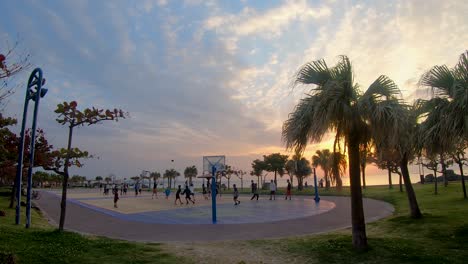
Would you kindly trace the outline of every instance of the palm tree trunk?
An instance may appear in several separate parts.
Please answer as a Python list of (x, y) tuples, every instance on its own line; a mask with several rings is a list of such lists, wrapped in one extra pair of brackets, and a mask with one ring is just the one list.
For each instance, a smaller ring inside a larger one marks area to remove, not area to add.
[(447, 187), (448, 185), (448, 180), (446, 170), (446, 166), (447, 168), (446, 164), (445, 159), (444, 160), (442, 153), (440, 156), (441, 160), (442, 170), (444, 182), (444, 187)]
[(63, 231), (64, 229), (64, 225), (66, 213), (66, 207), (67, 191), (69, 175), (68, 170), (68, 166), (70, 158), (70, 153), (72, 141), (73, 125), (72, 123), (69, 128), (68, 144), (67, 149), (67, 154), (64, 165), (64, 170), (62, 192), (61, 204), (61, 208), (59, 224), (59, 231)]
[(277, 172), (275, 169), (275, 173), (274, 182), (276, 187), (278, 187), (277, 182)]
[(390, 168), (387, 162), (388, 177), (389, 185), (389, 189), (392, 189), (393, 188), (392, 181), (392, 177)]
[(438, 193), (438, 188), (437, 173), (437, 169), (435, 169), (433, 170), (434, 174), (435, 190), (434, 194), (437, 195)]
[(352, 133), (349, 138), (348, 142), (349, 152), (348, 154), (349, 162), (350, 188), (351, 192), (351, 204), (352, 226), (352, 241), (354, 248), (362, 250), (367, 248), (367, 240), (365, 222), (363, 206), (362, 196), (362, 192), (360, 180), (360, 163), (359, 142), (357, 137), (357, 133)]
[(330, 188), (330, 182), (328, 174), (328, 172), (325, 173), (325, 177), (326, 185), (325, 183), (326, 189), (328, 189)]
[(407, 155), (405, 152), (402, 159), (400, 164), (401, 170), (401, 172), (403, 176), (405, 187), (408, 198), (410, 209), (412, 219), (413, 218), (420, 218), (423, 216), (422, 215), (419, 208), (414, 190), (412, 185), (411, 182), (408, 169), (408, 162)]
[(464, 199), (467, 199), (467, 196), (465, 182), (463, 170), (462, 158), (461, 160), (460, 154), (457, 154), (458, 158), (459, 159), (455, 159), (457, 160), (457, 164), (459, 165), (460, 172), (462, 184), (463, 193), (464, 195)]
[(365, 164), (363, 165), (361, 165), (362, 182), (362, 184), (363, 189), (367, 188), (366, 187), (365, 171), (365, 166), (366, 168)]

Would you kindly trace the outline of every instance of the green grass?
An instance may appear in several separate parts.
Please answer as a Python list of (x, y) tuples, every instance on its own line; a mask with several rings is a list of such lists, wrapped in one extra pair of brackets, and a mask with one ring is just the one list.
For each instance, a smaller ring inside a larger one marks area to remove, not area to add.
[[(439, 186), (439, 195), (433, 195), (433, 185), (414, 185), (418, 201), (424, 216), (422, 219), (410, 219), (406, 193), (399, 192), (398, 186), (390, 190), (386, 187), (369, 187), (363, 191), (364, 196), (389, 202), (395, 206), (395, 212), (393, 216), (367, 225), (369, 249), (361, 252), (354, 250), (351, 241), (351, 231), (347, 229), (326, 234), (274, 240), (261, 240), (242, 242), (252, 246), (252, 250), (262, 250), (277, 255), (283, 254), (302, 263), (437, 263), (466, 263), (468, 258), (468, 200), (463, 200), (460, 183), (451, 182), (448, 187)], [(127, 242), (98, 237), (90, 237), (68, 232), (59, 233), (44, 220), (37, 211), (33, 211), (32, 218), (33, 228), (26, 230), (23, 225), (14, 226), (14, 210), (7, 208), (7, 197), (0, 196), (0, 209), (7, 211), (7, 217), (0, 217), (0, 264), (5, 254), (14, 254), (20, 263), (190, 263), (187, 259), (176, 257), (163, 251), (160, 244), (148, 243), (150, 244)], [(344, 187), (342, 191), (320, 189), (320, 195), (349, 195), (349, 188)], [(309, 189), (301, 192), (294, 190), (294, 194), (312, 195), (313, 191)]]
[[(28, 229), (24, 229), (24, 222), (20, 225), (14, 225), (14, 209), (9, 209), (5, 189), (0, 189), (0, 210), (6, 211), (6, 217), (0, 217), (0, 263), (5, 263), (8, 256), (13, 255), (18, 263), (78, 263), (82, 264), (87, 263), (190, 263), (189, 261), (164, 252), (163, 251), (160, 244), (152, 243), (145, 244), (121, 241), (99, 237), (85, 236), (76, 233), (68, 232), (59, 232), (54, 228), (48, 224), (38, 211), (32, 210), (32, 228)], [(24, 206), (21, 211), (24, 214)], [(22, 220), (24, 220), (24, 215), (22, 215)]]
[[(363, 192), (366, 197), (382, 200), (392, 203), (395, 207), (395, 216), (367, 225), (367, 230), (369, 249), (363, 252), (354, 251), (351, 241), (351, 231), (348, 229), (327, 234), (271, 241), (270, 245), (295, 256), (308, 260), (312, 263), (445, 263), (467, 263), (468, 257), (468, 200), (463, 200), (460, 183), (451, 183), (447, 188), (439, 187), (439, 195), (433, 195), (433, 185), (414, 185), (419, 205), (424, 215), (422, 219), (410, 219), (406, 193), (400, 193), (398, 187), (391, 190), (386, 187), (369, 187)], [(336, 190), (329, 190), (321, 193), (321, 195), (336, 195)], [(264, 241), (252, 241), (251, 245), (263, 247)], [(345, 188), (340, 194), (349, 194), (349, 189)]]

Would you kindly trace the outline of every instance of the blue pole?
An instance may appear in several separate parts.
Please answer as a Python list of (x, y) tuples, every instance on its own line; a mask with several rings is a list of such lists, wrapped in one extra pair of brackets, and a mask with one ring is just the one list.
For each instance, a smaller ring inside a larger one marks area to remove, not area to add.
[(320, 198), (318, 192), (317, 180), (316, 173), (316, 169), (314, 168), (313, 167), (314, 171), (314, 183), (315, 197), (314, 199), (317, 204), (320, 200)]
[(216, 167), (214, 166), (212, 166), (212, 183), (211, 187), (212, 191), (212, 220), (213, 224), (216, 224), (217, 220), (216, 211), (216, 176), (215, 178), (216, 171)]
[(16, 179), (16, 197), (17, 203), (16, 208), (15, 223), (17, 226), (20, 222), (21, 195), (22, 175), (23, 160), (24, 140), (25, 128), (27, 116), (28, 104), (30, 98), (29, 97), (29, 87), (27, 87), (23, 114), (22, 125), (20, 135), (20, 141), (18, 147), (18, 157)]
[(35, 143), (35, 136), (37, 123), (37, 119), (39, 103), (41, 95), (42, 81), (42, 72), (39, 68), (39, 80), (37, 86), (37, 90), (35, 96), (35, 104), (33, 117), (33, 121), (31, 137), (30, 153), (28, 175), (27, 197), (26, 216), (26, 228), (30, 227), (31, 220), (31, 216), (30, 212), (31, 208), (31, 202), (32, 180), (32, 172), (34, 163)]

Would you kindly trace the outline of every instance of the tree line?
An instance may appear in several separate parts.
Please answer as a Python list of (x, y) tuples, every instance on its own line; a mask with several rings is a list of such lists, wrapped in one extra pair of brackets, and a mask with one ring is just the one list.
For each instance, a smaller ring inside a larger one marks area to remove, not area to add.
[[(420, 219), (422, 215), (410, 179), (408, 167), (409, 162), (425, 159), (424, 165), (433, 167), (435, 176), (440, 165), (442, 174), (446, 175), (447, 161), (451, 159), (459, 164), (464, 197), (466, 200), (466, 191), (463, 173), (464, 156), (468, 135), (468, 51), (461, 55), (457, 64), (452, 69), (445, 65), (432, 67), (420, 77), (419, 85), (431, 89), (433, 96), (429, 99), (417, 99), (412, 102), (405, 102), (397, 85), (387, 76), (379, 76), (365, 91), (361, 91), (360, 85), (354, 82), (353, 67), (347, 56), (340, 56), (339, 62), (331, 68), (324, 60), (313, 61), (301, 66), (294, 77), (293, 86), (301, 85), (311, 87), (310, 91), (300, 101), (283, 125), (282, 136), (287, 148), (301, 154), (309, 143), (320, 142), (325, 134), (334, 133), (333, 153), (344, 153), (348, 157), (351, 197), (352, 231), (352, 243), (356, 249), (367, 249), (367, 239), (362, 199), (361, 175), (365, 181), (365, 168), (370, 152), (374, 154), (379, 167), (388, 169), (389, 175), (393, 172), (401, 173), (409, 204), (411, 217)], [(331, 168), (337, 170), (338, 158)]]

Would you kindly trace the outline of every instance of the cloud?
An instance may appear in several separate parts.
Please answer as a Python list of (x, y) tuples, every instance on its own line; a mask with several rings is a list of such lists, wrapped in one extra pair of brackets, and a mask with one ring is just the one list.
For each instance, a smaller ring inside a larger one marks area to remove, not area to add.
[[(218, 2), (190, 0), (179, 6), (163, 1), (145, 1), (136, 7), (125, 2), (102, 3), (93, 1), (50, 5), (46, 3), (37, 13), (22, 12), (30, 6), (20, 1), (15, 5), (7, 3), (10, 12), (0, 19), (0, 35), (15, 36), (16, 30), (21, 32), (27, 46), (33, 51), (33, 64), (42, 66), (51, 92), (41, 102), (40, 125), (45, 128), (52, 142), (58, 147), (65, 146), (66, 129), (55, 122), (54, 108), (57, 103), (66, 100), (78, 100), (80, 106), (118, 107), (130, 112), (132, 118), (119, 122), (81, 128), (75, 132), (74, 144), (100, 157), (100, 160), (88, 160), (85, 167), (71, 172), (90, 176), (107, 175), (111, 172), (123, 177), (138, 174), (138, 169), (157, 169), (161, 171), (170, 165), (170, 159), (176, 159), (178, 170), (192, 164), (201, 167), (201, 155), (226, 154), (232, 163), (246, 170), (250, 168), (250, 161), (262, 155), (285, 150), (281, 140), (281, 126), (298, 101), (310, 87), (291, 89), (289, 85), (293, 75), (299, 66), (308, 61), (323, 58), (332, 66), (338, 55), (345, 54), (351, 58), (355, 68), (356, 79), (363, 89), (382, 73), (388, 75), (396, 81), (408, 99), (423, 95), (426, 90), (415, 86), (421, 73), (437, 64), (454, 65), (468, 41), (467, 3), (456, 1), (426, 1), (423, 6), (413, 2), (368, 2), (357, 5), (350, 2), (330, 1), (314, 4), (304, 1), (284, 1), (279, 5), (260, 8), (249, 2), (244, 3), (237, 9), (230, 9)], [(23, 94), (17, 93), (8, 107), (9, 114), (16, 115), (20, 114)], [(306, 157), (310, 157), (316, 149), (329, 146), (331, 138), (325, 137), (323, 143), (309, 146)], [(6, 21), (14, 21), (15, 29), (5, 28)]]
[(205, 30), (216, 30), (223, 32), (231, 33), (238, 37), (261, 34), (259, 35), (267, 35), (278, 36), (295, 21), (305, 23), (313, 19), (318, 19), (330, 16), (331, 15), (331, 11), (328, 7), (324, 6), (317, 8), (313, 8), (308, 5), (307, 1), (286, 1), (284, 4), (278, 7), (270, 9), (264, 13), (260, 13), (249, 7), (244, 8), (241, 13), (236, 15), (214, 16), (207, 19), (204, 24)]

